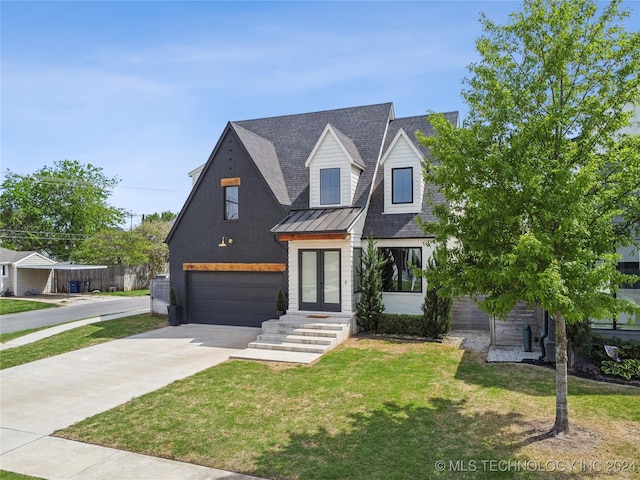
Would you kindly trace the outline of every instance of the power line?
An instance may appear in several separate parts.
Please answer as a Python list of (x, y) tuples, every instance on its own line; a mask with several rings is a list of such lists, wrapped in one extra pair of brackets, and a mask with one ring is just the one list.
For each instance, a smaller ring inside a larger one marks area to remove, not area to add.
[(46, 232), (42, 231), (38, 232), (23, 230), (0, 229), (0, 238), (13, 239), (31, 239), (35, 237), (41, 240), (57, 240), (62, 241), (66, 240), (70, 241), (77, 240), (85, 240), (91, 237), (91, 234), (57, 233), (59, 232)]

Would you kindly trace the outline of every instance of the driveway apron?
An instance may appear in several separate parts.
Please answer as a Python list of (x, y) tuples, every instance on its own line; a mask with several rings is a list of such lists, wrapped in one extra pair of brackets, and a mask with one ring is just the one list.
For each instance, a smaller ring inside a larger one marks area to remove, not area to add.
[[(30, 444), (74, 423), (127, 402), (133, 398), (158, 389), (176, 380), (187, 377), (226, 360), (233, 354), (245, 348), (260, 333), (260, 329), (253, 328), (192, 324), (187, 324), (177, 327), (168, 327), (41, 360), (0, 371), (1, 468), (9, 470), (14, 460), (29, 455)], [(57, 458), (61, 464), (70, 459)], [(72, 478), (62, 474), (60, 478)], [(54, 439), (46, 439), (50, 444)]]

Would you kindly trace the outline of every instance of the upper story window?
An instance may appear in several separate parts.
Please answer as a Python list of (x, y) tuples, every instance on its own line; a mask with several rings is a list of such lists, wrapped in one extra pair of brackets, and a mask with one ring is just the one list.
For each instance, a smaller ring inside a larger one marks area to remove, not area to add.
[(2, 276), (5, 277), (9, 276), (8, 275), (8, 271), (7, 266), (3, 264), (4, 265), (1, 265)]
[(320, 169), (320, 205), (339, 205), (341, 200), (340, 187), (340, 168), (328, 168), (324, 169)]
[(404, 168), (392, 168), (392, 204), (398, 204), (413, 203), (413, 167), (408, 167)]
[(238, 198), (239, 190), (239, 186), (229, 186), (224, 187), (225, 209), (224, 220), (239, 220), (239, 196)]

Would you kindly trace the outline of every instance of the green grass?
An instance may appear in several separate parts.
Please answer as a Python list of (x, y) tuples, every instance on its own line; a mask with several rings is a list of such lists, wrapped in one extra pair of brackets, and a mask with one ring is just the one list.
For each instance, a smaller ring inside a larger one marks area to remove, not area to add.
[(37, 301), (23, 300), (0, 298), (0, 315), (7, 314), (18, 313), (27, 311), (58, 307), (57, 305), (49, 303)]
[[(472, 354), (439, 343), (402, 343), (352, 339), (310, 367), (231, 360), (56, 433), (62, 437), (275, 479), (383, 479), (452, 478), (565, 478), (564, 473), (535, 471), (515, 472), (477, 468), (483, 460), (547, 461), (552, 460), (632, 460), (637, 458), (637, 435), (640, 430), (640, 391), (631, 387), (614, 386), (570, 378), (570, 408), (576, 434), (560, 447), (553, 440), (531, 441), (534, 437), (551, 429), (554, 412), (554, 372), (550, 369), (523, 365), (485, 364)], [(474, 460), (477, 471), (464, 473), (452, 470), (468, 468)], [(445, 460), (446, 470), (439, 473), (434, 467), (439, 460)], [(578, 445), (578, 451), (566, 446)]]
[(16, 338), (32, 333), (48, 328), (51, 326), (45, 326), (13, 332), (1, 333), (0, 336), (0, 343), (4, 343)]
[(146, 296), (150, 295), (150, 289), (144, 290), (121, 291), (109, 292), (100, 292), (91, 295), (111, 296), (134, 297), (142, 296)]
[(150, 330), (167, 326), (167, 318), (148, 314), (140, 314), (78, 327), (26, 345), (5, 350), (0, 353), (0, 369), (8, 368), (41, 359), (98, 344), (140, 333)]
[(0, 480), (44, 480), (39, 477), (34, 477), (6, 471), (2, 470), (0, 470)]

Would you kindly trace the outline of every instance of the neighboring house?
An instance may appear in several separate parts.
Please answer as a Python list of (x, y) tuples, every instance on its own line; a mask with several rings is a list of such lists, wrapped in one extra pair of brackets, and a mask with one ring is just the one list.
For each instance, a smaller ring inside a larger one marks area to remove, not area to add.
[[(88, 271), (106, 269), (106, 265), (85, 265), (63, 262), (59, 263), (37, 252), (31, 251), (16, 251), (0, 247), (0, 259), (1, 275), (0, 292), (4, 295), (10, 292), (12, 296), (23, 296), (33, 294), (57, 293), (58, 291), (56, 273), (64, 272), (78, 279), (81, 271)], [(66, 282), (69, 293), (87, 293), (89, 286), (89, 282), (74, 281)]]
[(0, 291), (4, 294), (9, 291), (18, 296), (24, 295), (29, 291), (37, 291), (42, 293), (51, 291), (53, 283), (53, 272), (52, 268), (57, 262), (39, 253), (32, 251), (15, 251), (0, 247), (0, 265), (2, 272)]
[[(428, 191), (423, 182), (421, 162), (427, 153), (417, 142), (415, 132), (419, 130), (427, 136), (434, 133), (425, 115), (396, 119), (392, 103), (228, 123), (205, 165), (190, 172), (195, 184), (167, 239), (171, 257), (171, 283), (186, 312), (185, 322), (258, 326), (277, 315), (275, 308), (277, 291), (281, 289), (288, 294), (288, 313), (354, 318), (358, 293), (358, 268), (361, 251), (371, 235), (391, 259), (384, 277), (384, 301), (387, 312), (420, 314), (426, 286), (424, 278), (413, 275), (412, 266), (424, 267), (432, 252), (415, 220), (416, 214), (426, 219), (432, 218), (430, 209), (424, 201)], [(444, 114), (452, 124), (458, 125), (458, 112)]]

